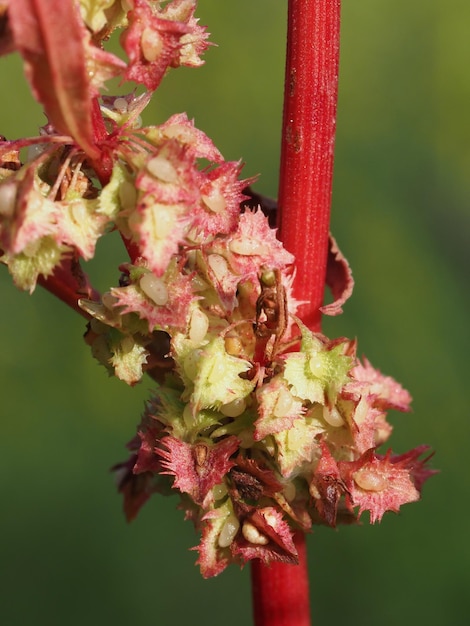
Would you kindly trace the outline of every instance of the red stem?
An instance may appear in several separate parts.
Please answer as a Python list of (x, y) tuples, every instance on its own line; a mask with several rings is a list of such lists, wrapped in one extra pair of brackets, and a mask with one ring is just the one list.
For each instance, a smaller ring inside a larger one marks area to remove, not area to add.
[(254, 620), (255, 626), (310, 626), (309, 592), (307, 562), (305, 534), (299, 531), (294, 538), (299, 555), (299, 565), (288, 565), (281, 563), (273, 563), (268, 567), (261, 565), (259, 561), (252, 561), (251, 571)]
[(47, 278), (41, 275), (38, 279), (38, 283), (44, 288), (74, 310), (87, 319), (92, 317), (80, 307), (78, 303), (80, 298), (99, 300), (99, 293), (92, 288), (85, 273), (82, 272), (78, 264), (69, 259), (65, 259), (59, 266), (54, 269), (54, 273)]
[(294, 288), (294, 295), (307, 303), (300, 308), (298, 315), (308, 327), (319, 331), (322, 317), (319, 308), (323, 302), (327, 255), (332, 182), (338, 77), (340, 0), (289, 0), (288, 39), (285, 84), (279, 195), (278, 200), (280, 237), (288, 250), (295, 254), (297, 273)]
[[(295, 255), (297, 272), (294, 285), (294, 296), (305, 303), (299, 308), (298, 315), (309, 328), (319, 331), (321, 326), (321, 313), (319, 309), (323, 303), (327, 261), (336, 114), (339, 53), (340, 0), (289, 0), (286, 65), (279, 193), (278, 201), (279, 211), (278, 217), (279, 235), (287, 249)], [(252, 561), (252, 577), (255, 626), (310, 626), (310, 615), (307, 562), (305, 537), (300, 531), (295, 538), (299, 556), (299, 566), (276, 563), (267, 568), (259, 561)]]
[(102, 114), (100, 108), (99, 102), (97, 97), (94, 97), (91, 103), (91, 112), (94, 140), (95, 144), (100, 146), (100, 150), (99, 157), (92, 161), (92, 165), (102, 185), (105, 186), (109, 181), (112, 173), (113, 165), (113, 161), (111, 156), (106, 150), (105, 144), (107, 136), (107, 132)]

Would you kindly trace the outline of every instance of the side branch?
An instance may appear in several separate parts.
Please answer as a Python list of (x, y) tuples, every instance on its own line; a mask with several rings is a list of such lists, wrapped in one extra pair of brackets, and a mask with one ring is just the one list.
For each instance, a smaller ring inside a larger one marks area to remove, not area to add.
[(65, 259), (62, 264), (55, 268), (54, 273), (50, 276), (46, 278), (40, 274), (38, 280), (38, 284), (54, 295), (71, 308), (88, 320), (92, 317), (78, 305), (79, 298), (86, 298), (96, 300), (100, 300), (100, 295), (90, 284), (87, 276), (81, 268), (78, 261), (73, 259)]

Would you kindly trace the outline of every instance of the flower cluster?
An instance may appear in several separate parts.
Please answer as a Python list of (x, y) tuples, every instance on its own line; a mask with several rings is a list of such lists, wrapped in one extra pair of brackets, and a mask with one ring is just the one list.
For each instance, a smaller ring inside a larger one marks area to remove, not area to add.
[[(187, 309), (185, 325), (156, 324), (157, 332), (168, 332), (167, 356), (172, 362), (147, 405), (136, 438), (130, 442), (131, 457), (127, 463), (116, 466), (128, 520), (133, 518), (152, 493), (179, 490), (186, 515), (202, 531), (198, 562), (205, 577), (218, 574), (231, 562), (243, 563), (251, 559), (296, 563), (293, 529), (309, 530), (313, 524), (353, 523), (363, 511), (369, 511), (371, 522), (379, 521), (387, 510), (397, 512), (402, 504), (418, 500), (422, 483), (431, 472), (418, 457), (427, 449), (423, 446), (403, 455), (379, 454), (375, 449), (387, 440), (392, 429), (386, 418), (387, 409), (409, 410), (410, 396), (398, 383), (356, 358), (356, 344), (344, 338), (332, 341), (307, 329), (295, 315), (295, 303), (288, 297), (292, 263), (269, 229), (261, 213), (243, 213), (234, 235), (218, 236), (208, 247), (217, 246), (219, 276), (212, 271), (205, 244), (196, 247), (180, 246), (178, 261), (191, 284), (192, 298), (181, 292), (176, 310)], [(144, 299), (153, 300), (154, 315), (168, 303), (157, 304), (140, 284), (143, 273), (132, 267), (130, 285), (112, 290), (117, 310), (122, 310), (123, 294), (129, 290), (136, 303), (134, 310), (127, 303), (125, 311), (150, 319)], [(244, 254), (237, 257), (229, 248), (246, 223), (252, 234)], [(172, 280), (161, 289), (169, 299)], [(237, 273), (237, 261), (242, 262), (248, 273)], [(261, 235), (256, 239), (254, 224)], [(232, 286), (227, 300), (227, 285)]]
[[(408, 411), (411, 397), (400, 385), (357, 358), (355, 342), (344, 338), (332, 340), (307, 328), (297, 316), (299, 304), (292, 295), (296, 259), (280, 243), (262, 206), (252, 207), (250, 181), (240, 179), (241, 163), (225, 161), (213, 142), (183, 114), (175, 114), (163, 124), (140, 128), (140, 114), (169, 67), (200, 65), (200, 55), (207, 46), (207, 34), (194, 17), (195, 0), (102, 0), (56, 3), (49, 0), (0, 2), (0, 17), (4, 22), (0, 52), (20, 51), (34, 92), (44, 106), (49, 120), (38, 138), (0, 142), (0, 257), (19, 287), (33, 292), (38, 281), (65, 275), (77, 281), (76, 301), (89, 320), (86, 339), (95, 357), (120, 379), (133, 386), (148, 372), (157, 386), (145, 409), (136, 437), (130, 443), (131, 459), (115, 467), (128, 519), (132, 519), (152, 493), (180, 493), (183, 509), (201, 532), (198, 563), (205, 578), (220, 573), (231, 561), (242, 564), (250, 560), (297, 562), (294, 529), (309, 530), (313, 524), (351, 523), (366, 510), (374, 523), (388, 511), (398, 511), (401, 505), (418, 499), (422, 483), (431, 473), (420, 458), (425, 446), (402, 455), (376, 452), (393, 430), (385, 417), (389, 409)], [(97, 240), (112, 229), (119, 230), (131, 258), (121, 266), (119, 283), (101, 295), (94, 292), (78, 262), (93, 258)], [(337, 315), (352, 289), (352, 280), (347, 263), (331, 239), (328, 282), (336, 299), (323, 312)], [(106, 79), (117, 76), (146, 86), (143, 95), (97, 96)], [(124, 29), (121, 40), (128, 62), (102, 49), (101, 44), (117, 26)], [(44, 11), (54, 3), (54, 12), (44, 21)]]

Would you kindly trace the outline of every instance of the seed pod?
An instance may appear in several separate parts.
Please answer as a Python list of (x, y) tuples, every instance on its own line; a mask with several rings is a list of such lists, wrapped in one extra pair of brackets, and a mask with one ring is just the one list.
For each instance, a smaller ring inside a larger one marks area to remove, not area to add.
[(280, 418), (287, 416), (292, 409), (294, 403), (294, 399), (291, 393), (285, 388), (281, 387), (280, 391), (277, 398), (273, 411), (274, 416)]
[(230, 242), (229, 247), (231, 252), (245, 256), (262, 256), (266, 255), (270, 253), (269, 247), (258, 240), (245, 237), (242, 239), (234, 239)]
[(219, 547), (224, 548), (230, 546), (239, 530), (240, 525), (239, 521), (235, 515), (231, 513), (225, 522), (219, 535), (218, 542)]
[(206, 462), (209, 450), (207, 445), (203, 443), (196, 443), (193, 449), (196, 465), (200, 468), (204, 467)]
[(110, 293), (108, 292), (107, 292), (103, 294), (101, 299), (102, 303), (108, 310), (112, 311), (115, 305), (118, 301), (118, 299)]
[(224, 340), (225, 347), (226, 353), (235, 356), (241, 356), (243, 349), (243, 345), (241, 341), (238, 337), (234, 337), (226, 336)]
[(7, 218), (12, 217), (14, 212), (16, 202), (17, 184), (8, 181), (0, 185), (0, 216)]
[(149, 27), (148, 27), (143, 30), (141, 40), (141, 45), (142, 53), (145, 59), (149, 62), (155, 62), (160, 54), (162, 53), (163, 47), (163, 42), (162, 38), (157, 31)]
[(137, 191), (135, 187), (131, 182), (127, 181), (123, 181), (119, 188), (119, 198), (121, 205), (123, 209), (133, 209), (135, 206), (137, 198)]
[(228, 272), (228, 267), (227, 262), (223, 256), (216, 254), (210, 254), (208, 257), (208, 263), (214, 274), (218, 280), (222, 280)]
[(362, 489), (369, 491), (381, 491), (387, 487), (387, 482), (386, 478), (380, 475), (376, 472), (365, 467), (363, 467), (357, 471), (352, 474), (352, 477), (358, 486)]
[(219, 484), (214, 486), (212, 490), (213, 496), (216, 501), (222, 499), (228, 492), (225, 482), (223, 482)]
[(164, 156), (158, 155), (150, 160), (147, 164), (147, 170), (154, 176), (164, 182), (169, 183), (176, 183), (178, 179), (177, 171), (173, 165)]
[(189, 338), (195, 343), (199, 345), (204, 339), (206, 335), (209, 325), (209, 321), (207, 316), (200, 308), (195, 308), (191, 316), (190, 324), (189, 329)]
[(266, 545), (269, 543), (269, 539), (258, 530), (253, 524), (249, 522), (245, 522), (242, 527), (242, 533), (244, 538), (250, 543), (257, 545)]
[(330, 425), (334, 427), (340, 427), (345, 424), (344, 420), (336, 407), (329, 408), (327, 407), (323, 407), (323, 419)]
[(221, 193), (217, 190), (213, 190), (210, 194), (202, 195), (202, 200), (205, 206), (212, 212), (216, 214), (222, 213), (226, 208), (226, 203), (225, 199)]
[(142, 290), (153, 302), (159, 306), (163, 306), (167, 303), (169, 298), (167, 286), (163, 280), (150, 272), (147, 272), (140, 278), (139, 285)]
[(224, 415), (228, 417), (237, 417), (243, 413), (246, 407), (245, 399), (241, 398), (238, 398), (229, 403), (225, 404), (220, 407), (220, 412)]
[(119, 97), (114, 100), (113, 105), (114, 109), (120, 112), (121, 113), (126, 113), (128, 110), (128, 104), (126, 99), (122, 97)]

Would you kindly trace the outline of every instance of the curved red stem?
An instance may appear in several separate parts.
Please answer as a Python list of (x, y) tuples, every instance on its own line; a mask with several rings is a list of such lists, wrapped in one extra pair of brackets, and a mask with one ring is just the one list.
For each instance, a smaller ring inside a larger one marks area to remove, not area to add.
[[(294, 285), (294, 297), (305, 302), (297, 314), (309, 328), (319, 331), (321, 326), (321, 307), (323, 302), (327, 262), (336, 116), (339, 51), (340, 0), (289, 0), (286, 65), (279, 193), (278, 202), (279, 210), (278, 217), (279, 235), (285, 246), (296, 258), (296, 275)], [(252, 564), (253, 601), (255, 626), (310, 626), (310, 613), (306, 545), (304, 533), (298, 532), (295, 539), (299, 555), (299, 566), (276, 563), (268, 567), (255, 560)]]
[(38, 283), (40, 285), (63, 302), (88, 320), (92, 317), (77, 304), (80, 298), (99, 300), (99, 293), (92, 288), (85, 273), (81, 269), (78, 263), (75, 263), (73, 259), (65, 259), (59, 266), (54, 269), (54, 273), (50, 277), (39, 276)]

